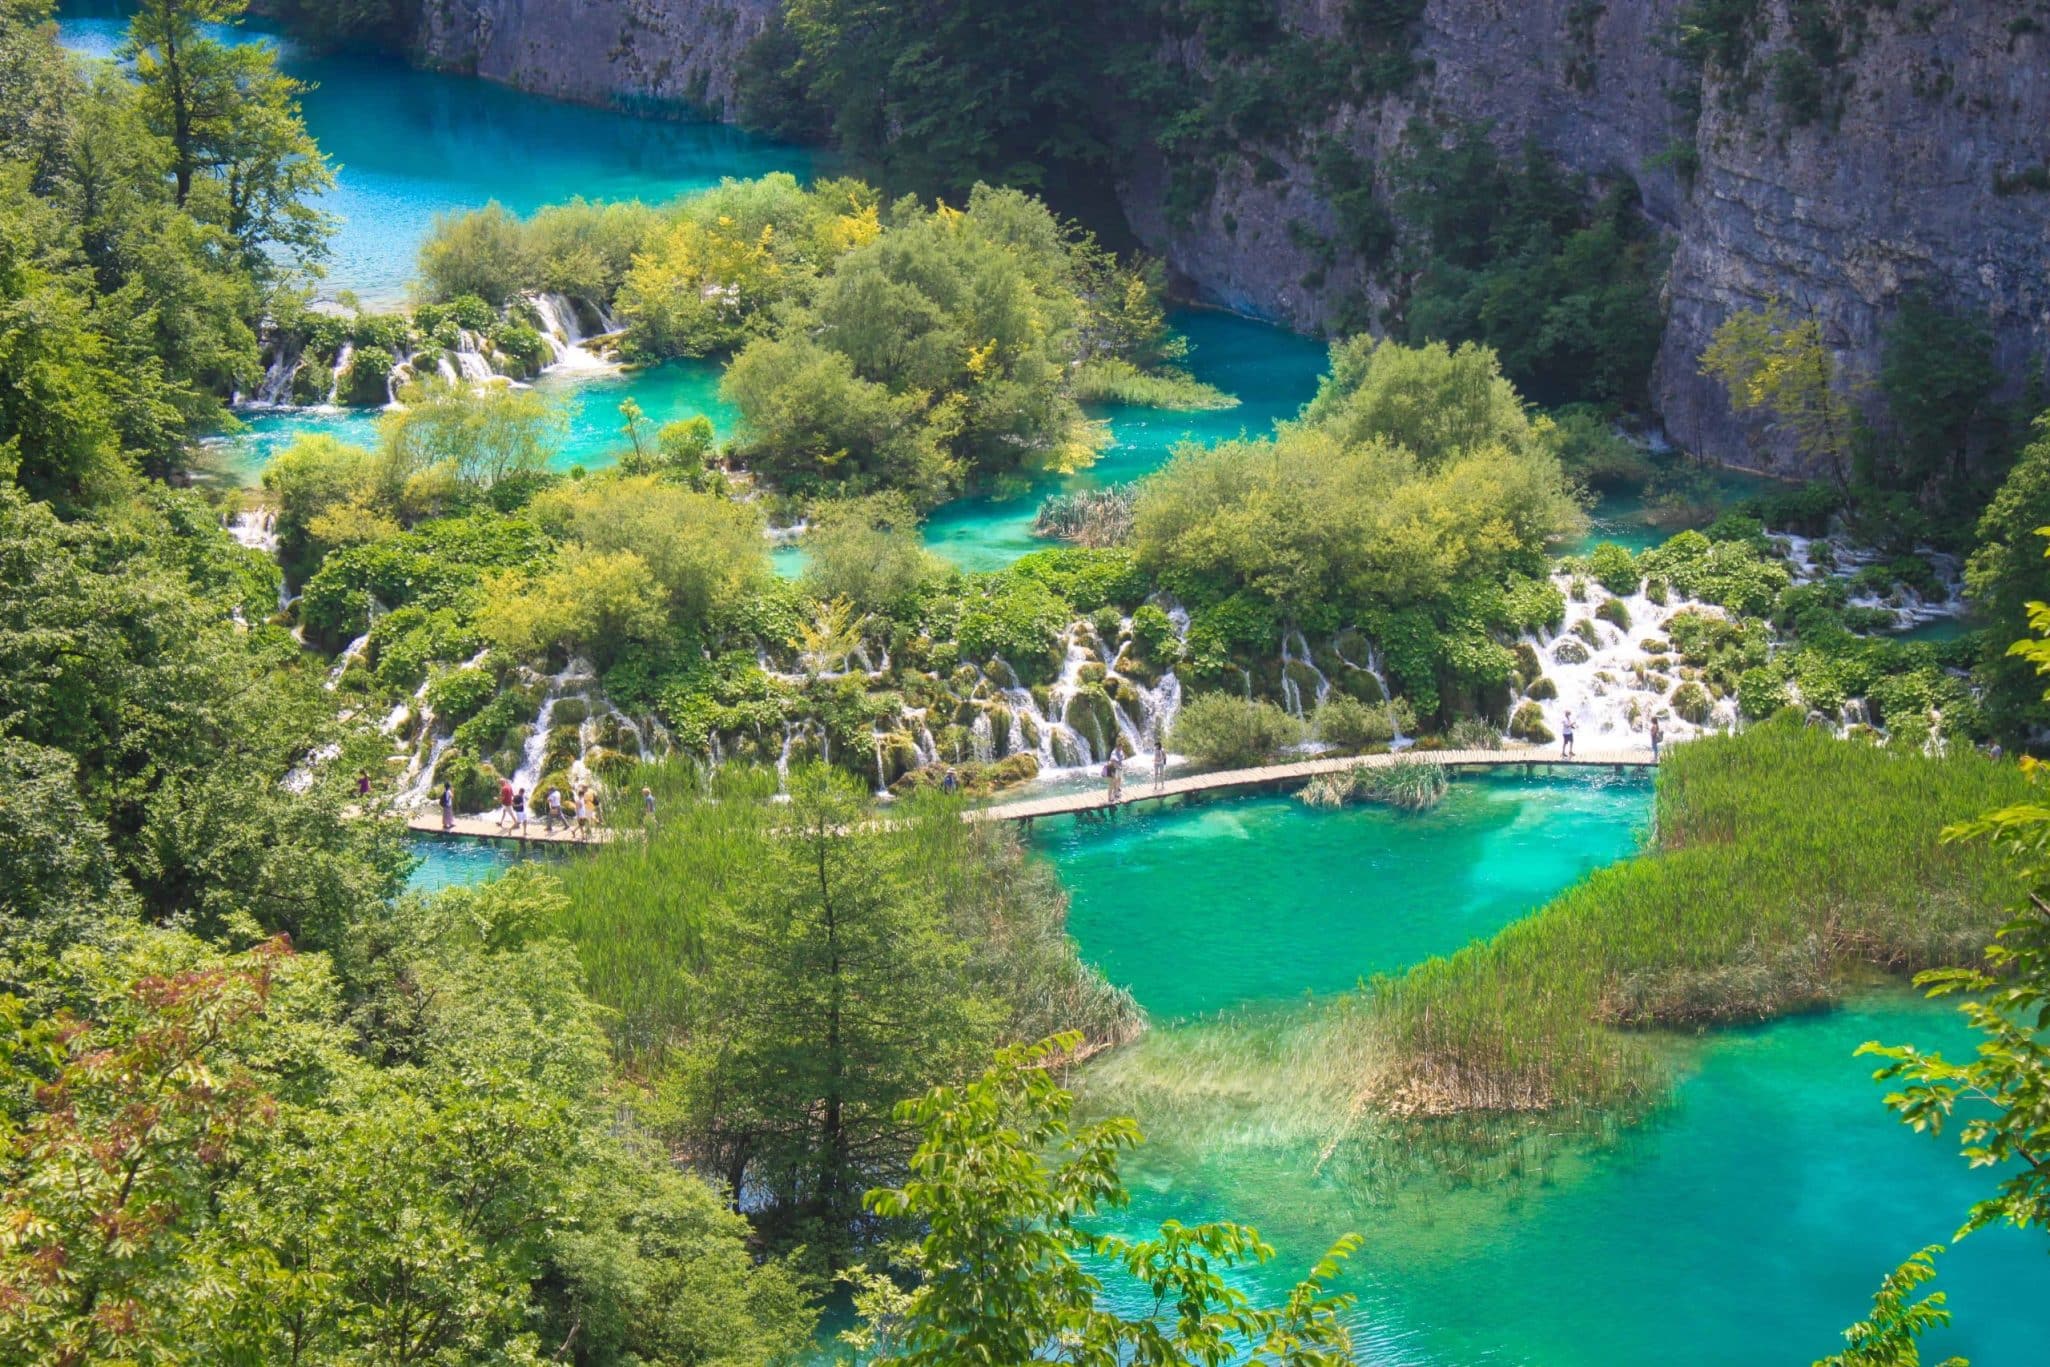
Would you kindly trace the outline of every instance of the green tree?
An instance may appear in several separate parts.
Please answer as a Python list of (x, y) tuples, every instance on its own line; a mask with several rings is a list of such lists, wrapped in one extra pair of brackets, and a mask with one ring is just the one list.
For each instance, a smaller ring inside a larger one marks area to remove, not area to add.
[(1850, 445), (1854, 430), (1850, 397), (1837, 375), (1834, 357), (1822, 340), (1819, 321), (1813, 317), (1795, 321), (1782, 301), (1773, 297), (1762, 309), (1737, 311), (1725, 319), (1700, 357), (1700, 372), (1726, 385), (1734, 412), (1762, 411), (1777, 420), (1802, 458), (1822, 464), (1840, 489), (1848, 486)]
[[(1073, 1096), (1055, 1083), (1051, 1066), (1081, 1041), (1071, 1034), (1001, 1052), (993, 1066), (965, 1086), (941, 1086), (899, 1107), (898, 1119), (922, 1133), (904, 1187), (869, 1192), (869, 1208), (886, 1218), (918, 1218), (927, 1230), (912, 1259), (923, 1278), (906, 1294), (882, 1278), (857, 1277), (865, 1325), (845, 1337), (877, 1361), (915, 1367), (1053, 1360), (1104, 1367), (1133, 1362), (1158, 1367), (1244, 1361), (1302, 1367), (1330, 1367), (1354, 1361), (1343, 1317), (1354, 1298), (1326, 1289), (1361, 1241), (1353, 1234), (1340, 1239), (1278, 1306), (1260, 1306), (1226, 1280), (1231, 1269), (1270, 1261), (1275, 1252), (1249, 1227), (1223, 1221), (1190, 1227), (1168, 1220), (1151, 1240), (1090, 1233), (1089, 1219), (1127, 1204), (1119, 1156), (1142, 1141), (1135, 1123), (1121, 1117), (1078, 1127), (1073, 1120)], [(1153, 1293), (1152, 1313), (1128, 1318), (1100, 1306), (1102, 1283), (1083, 1263), (1086, 1256), (1109, 1262)]]
[(2033, 439), (2021, 449), (2007, 475), (1978, 518), (1975, 547), (1966, 564), (1966, 589), (1976, 612), (1991, 627), (1975, 675), (1985, 688), (1986, 714), (1997, 735), (2012, 744), (2022, 742), (2031, 727), (2050, 722), (2050, 710), (2031, 664), (2005, 644), (2027, 626), (2030, 602), (2050, 601), (2050, 566), (2043, 558), (2037, 530), (2050, 522), (2050, 414), (2036, 419)]
[(888, 613), (904, 604), (910, 594), (946, 568), (923, 545), (915, 512), (901, 494), (885, 494), (815, 505), (804, 541), (807, 562), (804, 582), (808, 591), (821, 601), (844, 598), (866, 613)]
[(802, 1243), (827, 1266), (843, 1265), (865, 1187), (900, 1174), (914, 1138), (894, 1107), (943, 1077), (956, 1076), (995, 1042), (1000, 1012), (967, 978), (968, 945), (950, 932), (949, 910), (923, 865), (925, 824), (959, 820), (950, 806), (913, 807), (876, 826), (861, 790), (845, 775), (815, 764), (792, 771), (785, 831), (708, 936), (707, 964), (701, 975), (704, 1019), (717, 1025), (689, 1045), (687, 1119), (697, 1152), (729, 1173), (734, 1191), (744, 1182), (770, 1205), (761, 1218), (779, 1240)]
[(175, 205), (227, 230), (241, 246), (250, 269), (263, 270), (266, 247), (280, 247), (301, 258), (321, 255), (332, 221), (308, 202), (333, 185), (332, 172), (304, 126), (297, 102), (305, 87), (277, 70), (275, 50), (265, 44), (227, 42), (209, 35), (206, 26), (238, 23), (248, 0), (141, 0), (122, 51), (133, 64), (144, 119), (153, 132), (168, 141)]

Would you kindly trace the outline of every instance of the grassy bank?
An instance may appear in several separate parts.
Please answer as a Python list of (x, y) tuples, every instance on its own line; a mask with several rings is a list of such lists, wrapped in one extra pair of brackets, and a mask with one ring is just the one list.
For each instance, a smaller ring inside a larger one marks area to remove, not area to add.
[(1838, 740), (1787, 721), (1670, 750), (1658, 780), (1655, 851), (1599, 873), (1493, 938), (1372, 985), (1365, 1023), (1376, 1044), (1368, 1089), (1383, 1111), (1416, 1116), (1626, 1105), (1663, 1094), (1663, 1069), (1637, 1027), (1694, 1028), (1768, 1018), (1828, 1002), (1856, 975), (1878, 969), (1898, 973), (1976, 959), (2017, 889), (2009, 871), (1987, 847), (1941, 843), (1943, 826), (2033, 792), (2017, 769), (1970, 753), (1944, 759)]

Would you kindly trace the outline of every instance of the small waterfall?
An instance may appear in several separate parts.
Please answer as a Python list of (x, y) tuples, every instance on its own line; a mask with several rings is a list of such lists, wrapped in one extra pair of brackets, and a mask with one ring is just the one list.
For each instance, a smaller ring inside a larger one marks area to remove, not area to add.
[(331, 408), (340, 407), (339, 397), (342, 378), (349, 368), (354, 352), (353, 342), (345, 341), (339, 346), (334, 358), (329, 391), (324, 405)]
[(990, 763), (995, 757), (995, 741), (990, 716), (987, 711), (979, 711), (970, 728), (974, 757), (978, 763)]
[(584, 343), (597, 337), (610, 335), (618, 330), (609, 319), (600, 314), (601, 333), (584, 334), (576, 305), (567, 297), (556, 293), (542, 292), (525, 296), (542, 322), (542, 336), (552, 355), (547, 370), (569, 373), (611, 372), (618, 368), (616, 364), (586, 347)]
[(334, 691), (351, 664), (363, 656), (370, 638), (370, 631), (366, 630), (363, 634), (351, 641), (345, 648), (332, 667), (324, 686), (327, 691)]
[(396, 800), (399, 806), (417, 806), (434, 799), (433, 778), (443, 755), (452, 742), (446, 735), (434, 739), (423, 763), (416, 755), (415, 764), (402, 781), (407, 785), (399, 794)]
[(1281, 687), (1285, 706), (1298, 718), (1305, 718), (1306, 711), (1300, 686), (1291, 675), (1290, 666), (1296, 666), (1307, 671), (1314, 678), (1314, 693), (1310, 706), (1321, 704), (1330, 692), (1330, 682), (1314, 662), (1304, 637), (1299, 629), (1291, 628), (1283, 632), (1281, 640)]
[(303, 360), (303, 354), (285, 351), (282, 347), (271, 363), (252, 403), (255, 406), (275, 408), (289, 406), (292, 381)]
[(459, 335), (459, 341), (453, 355), (454, 364), (462, 379), (474, 383), (489, 382), (497, 377), (487, 357), (483, 354), (483, 339), (478, 333), (464, 328)]
[(781, 745), (775, 766), (778, 777), (777, 791), (779, 795), (787, 795), (791, 755), (796, 739), (796, 727), (793, 723), (785, 722)]
[(241, 509), (229, 523), (228, 529), (234, 540), (246, 547), (274, 554), (279, 546), (275, 530), (275, 514), (259, 506)]
[(879, 729), (873, 732), (873, 746), (877, 780), (875, 792), (877, 797), (889, 797), (883, 750), (884, 736)]

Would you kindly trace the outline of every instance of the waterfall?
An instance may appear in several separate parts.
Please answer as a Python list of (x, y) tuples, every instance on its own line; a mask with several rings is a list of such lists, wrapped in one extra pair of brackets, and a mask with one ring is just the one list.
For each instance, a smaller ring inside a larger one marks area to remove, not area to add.
[(262, 407), (288, 407), (292, 381), (303, 359), (302, 354), (287, 352), (282, 347), (271, 363), (252, 403)]
[(876, 797), (889, 797), (883, 750), (884, 734), (876, 729), (873, 733), (873, 745), (876, 768)]
[(246, 547), (274, 554), (278, 546), (278, 539), (275, 533), (275, 515), (258, 506), (243, 509), (234, 516), (228, 527), (234, 540)]
[(1281, 640), (1281, 686), (1285, 705), (1297, 718), (1304, 718), (1306, 714), (1300, 687), (1291, 675), (1290, 666), (1296, 666), (1308, 671), (1316, 683), (1311, 706), (1320, 705), (1331, 691), (1330, 681), (1315, 664), (1305, 639), (1299, 629), (1289, 628), (1283, 632)]
[(796, 726), (786, 721), (784, 727), (781, 745), (775, 766), (778, 777), (777, 791), (779, 795), (787, 795), (791, 753), (794, 746)]
[(970, 730), (975, 760), (981, 763), (991, 762), (995, 757), (995, 744), (992, 723), (988, 711), (978, 711)]
[(354, 351), (353, 343), (345, 340), (339, 347), (334, 358), (329, 391), (324, 404), (330, 408), (339, 407), (339, 394), (343, 376), (349, 368)]
[(459, 341), (454, 353), (454, 364), (463, 379), (473, 383), (485, 383), (497, 377), (487, 357), (483, 354), (482, 337), (470, 329), (462, 329), (459, 335)]
[(540, 292), (524, 296), (542, 322), (542, 336), (551, 353), (551, 362), (545, 369), (564, 372), (609, 372), (618, 369), (617, 364), (583, 346), (586, 341), (618, 331), (600, 311), (601, 333), (584, 334), (575, 303), (559, 293)]
[(324, 685), (326, 691), (335, 691), (349, 666), (362, 656), (366, 649), (370, 636), (370, 631), (366, 630), (363, 634), (352, 640), (337, 658)]

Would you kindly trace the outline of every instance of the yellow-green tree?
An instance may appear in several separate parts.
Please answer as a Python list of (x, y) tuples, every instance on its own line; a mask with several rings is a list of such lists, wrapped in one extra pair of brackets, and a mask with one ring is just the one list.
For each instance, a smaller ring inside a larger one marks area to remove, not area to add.
[(1701, 373), (1721, 381), (1728, 389), (1734, 412), (1766, 412), (1787, 433), (1803, 456), (1823, 464), (1839, 487), (1847, 485), (1849, 449), (1853, 429), (1852, 396), (1839, 380), (1833, 355), (1822, 339), (1819, 321), (1812, 317), (1796, 320), (1776, 296), (1761, 309), (1735, 312), (1718, 327), (1711, 343), (1700, 357)]

